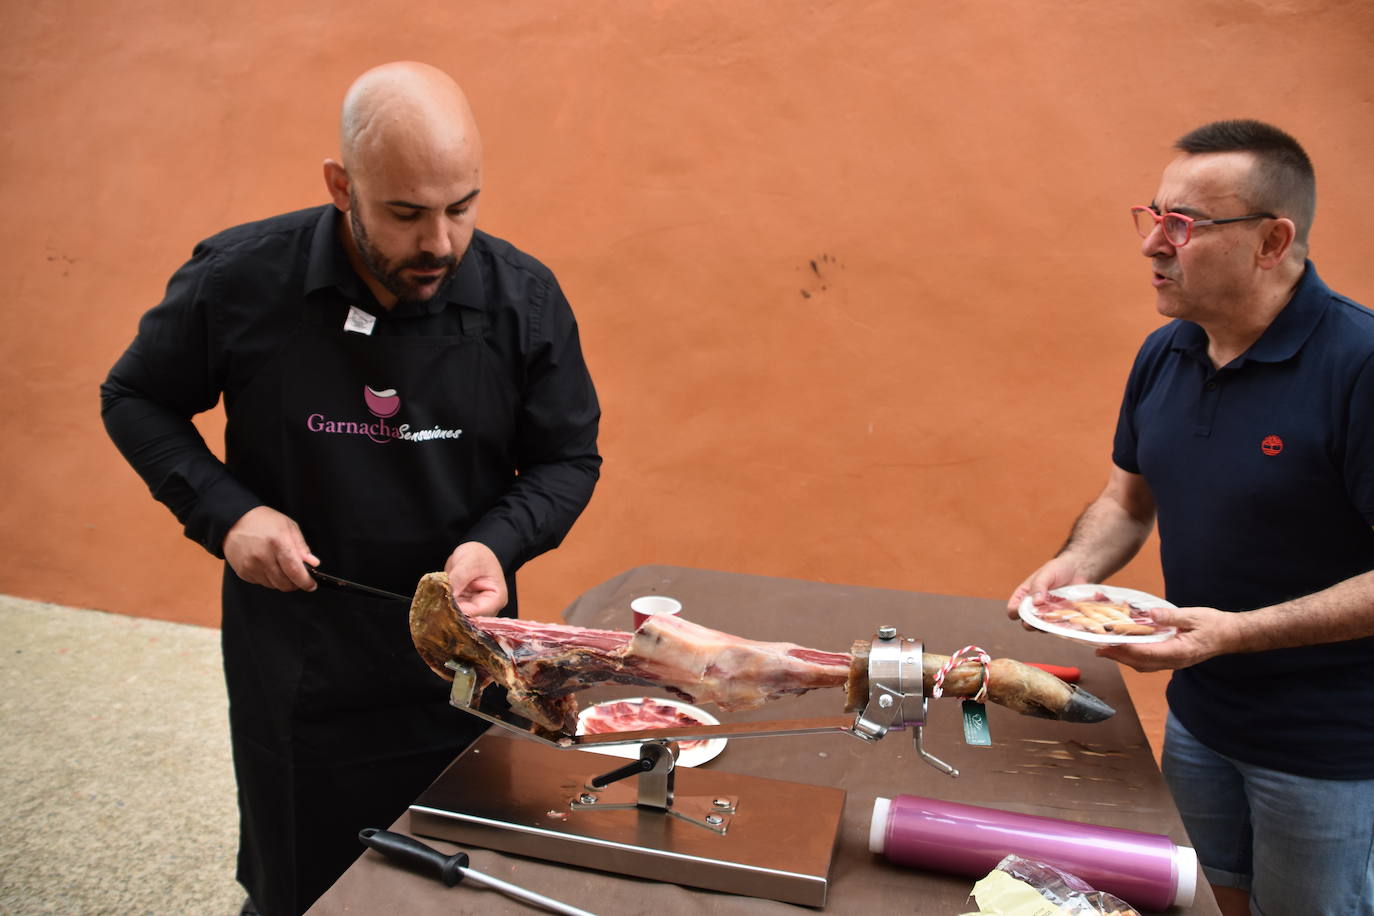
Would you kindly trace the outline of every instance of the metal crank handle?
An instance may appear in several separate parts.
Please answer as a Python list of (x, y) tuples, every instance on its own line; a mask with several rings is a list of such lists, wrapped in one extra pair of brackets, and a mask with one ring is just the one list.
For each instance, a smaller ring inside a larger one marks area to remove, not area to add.
[(913, 732), (913, 741), (915, 749), (920, 757), (934, 767), (952, 777), (957, 778), (960, 774), (958, 769), (929, 753), (924, 747), (922, 726), (916, 726)]
[(652, 770), (654, 766), (654, 761), (646, 757), (641, 757), (633, 762), (617, 769), (593, 778), (589, 784), (594, 788), (602, 788), (614, 782)]
[(360, 841), (391, 859), (437, 879), (450, 887), (465, 879), (472, 884), (493, 889), (525, 902), (568, 916), (596, 916), (586, 911), (482, 873), (468, 867), (469, 856), (461, 851), (449, 857), (409, 836), (375, 828), (367, 828), (359, 832)]

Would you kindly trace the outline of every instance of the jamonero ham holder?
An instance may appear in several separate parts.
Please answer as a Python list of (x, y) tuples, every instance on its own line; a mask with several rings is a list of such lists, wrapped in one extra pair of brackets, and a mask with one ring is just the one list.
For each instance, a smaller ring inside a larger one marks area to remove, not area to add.
[[(895, 730), (911, 729), (919, 757), (952, 777), (958, 771), (928, 752), (922, 742), (928, 702), (942, 669), (942, 696), (974, 697), (986, 686), (985, 699), (1025, 715), (1084, 723), (1106, 720), (1115, 711), (1095, 696), (1037, 668), (1010, 659), (958, 660), (924, 651), (922, 642), (885, 627), (844, 654), (744, 639), (697, 625), (679, 616), (651, 616), (634, 633), (503, 618), (469, 618), (457, 609), (445, 573), (430, 573), (421, 580), (411, 605), (410, 628), (419, 654), (436, 674), (452, 681), (451, 704), (496, 726), (471, 745), (409, 809), (413, 833), (594, 869), (813, 906), (823, 906), (844, 797), (839, 789), (677, 766), (679, 740), (698, 738), (761, 738), (841, 732), (874, 743)], [(831, 717), (741, 722), (577, 735), (577, 692), (606, 684), (656, 688), (689, 703), (711, 703), (727, 712), (753, 709), (775, 699), (825, 688), (845, 689), (845, 714)], [(573, 749), (638, 743), (638, 759), (608, 770), (607, 758), (566, 752)]]

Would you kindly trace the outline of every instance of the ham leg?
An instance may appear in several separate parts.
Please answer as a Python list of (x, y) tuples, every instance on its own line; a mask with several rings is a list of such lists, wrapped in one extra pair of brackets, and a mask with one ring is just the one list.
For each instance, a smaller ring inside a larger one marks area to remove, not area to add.
[(417, 651), (432, 670), (451, 681), (453, 675), (444, 664), (455, 659), (476, 669), (478, 693), (492, 682), (504, 687), (513, 710), (547, 731), (570, 735), (575, 733), (577, 706), (571, 695), (580, 689), (601, 684), (620, 684), (660, 688), (689, 703), (712, 703), (726, 710), (749, 710), (781, 696), (847, 684), (851, 659), (847, 653), (821, 652), (788, 643), (755, 642), (715, 631), (677, 617), (654, 616), (634, 634), (504, 618), (468, 617), (455, 609), (445, 573), (431, 573), (421, 579), (411, 608), (410, 625)]
[[(493, 682), (505, 688), (511, 708), (547, 735), (573, 735), (576, 730), (576, 691), (596, 685), (619, 684), (659, 688), (686, 702), (714, 704), (725, 710), (753, 709), (772, 699), (829, 687), (848, 687), (849, 711), (862, 707), (867, 699), (867, 643), (857, 643), (854, 653), (825, 652), (788, 643), (751, 641), (703, 627), (676, 616), (651, 616), (636, 633), (491, 617), (469, 618), (455, 608), (445, 573), (431, 573), (421, 579), (411, 607), (410, 626), (417, 651), (432, 670), (450, 681), (454, 675), (444, 664), (454, 659), (475, 669), (478, 694)], [(1047, 673), (1003, 658), (993, 662), (988, 698), (1024, 713), (1080, 721), (1098, 721), (1114, 713), (1108, 706)], [(968, 696), (977, 692), (981, 669), (973, 663), (956, 667), (944, 681), (947, 696)], [(927, 655), (924, 674), (927, 693), (933, 688), (934, 673), (947, 658)], [(1074, 697), (1090, 698), (1100, 708), (1085, 708)]]

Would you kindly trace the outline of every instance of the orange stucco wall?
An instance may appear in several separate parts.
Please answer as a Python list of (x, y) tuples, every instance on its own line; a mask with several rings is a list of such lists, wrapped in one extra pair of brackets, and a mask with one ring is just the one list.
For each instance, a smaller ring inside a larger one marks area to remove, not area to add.
[[(415, 4), (250, 2), (220, 5), (37, 0), (0, 7), (0, 254), (7, 270), (0, 349), (0, 592), (75, 605), (215, 625), (218, 563), (190, 543), (108, 443), (98, 420), (97, 385), (195, 241), (230, 224), (325, 201), (319, 162), (336, 151), (336, 107), (350, 78), (375, 62), (414, 57), (447, 68), (470, 92), (485, 138), (487, 165), (480, 225), (535, 254), (555, 269), (575, 306), (604, 407), (604, 481), (563, 548), (531, 564), (521, 582), (527, 614), (551, 616), (580, 591), (634, 564), (661, 562), (866, 585), (1000, 597), (1058, 545), (1071, 519), (1104, 482), (1120, 387), (1139, 339), (1160, 321), (1126, 208), (1150, 200), (1173, 138), (1202, 121), (1241, 115), (1274, 121), (1300, 137), (1317, 163), (1321, 196), (1312, 253), (1329, 284), (1374, 304), (1369, 248), (1374, 189), (1374, 8), (1365, 2), (1200, 0), (945, 3), (676, 0)], [(1159, 589), (1152, 552), (1123, 573), (1122, 583)], [(216, 443), (218, 416), (200, 424)]]

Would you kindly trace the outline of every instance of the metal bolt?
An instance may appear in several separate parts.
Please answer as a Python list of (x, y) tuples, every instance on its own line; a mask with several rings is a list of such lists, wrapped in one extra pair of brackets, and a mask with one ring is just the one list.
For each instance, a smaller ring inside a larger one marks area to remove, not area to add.
[(889, 694), (884, 694), (879, 697), (879, 706), (885, 709), (890, 708), (893, 704), (893, 698)]
[(724, 822), (724, 818), (718, 814), (709, 814), (705, 817), (705, 821), (712, 826), (717, 826)]
[(896, 637), (897, 631), (894, 626), (880, 626), (877, 631), (878, 637), (883, 640), (890, 640)]
[(718, 798), (713, 800), (713, 806), (722, 809), (727, 809), (732, 807), (732, 803), (727, 799), (723, 798)]
[(586, 805), (594, 805), (598, 800), (597, 796), (587, 793), (582, 793), (579, 798), (579, 803)]

